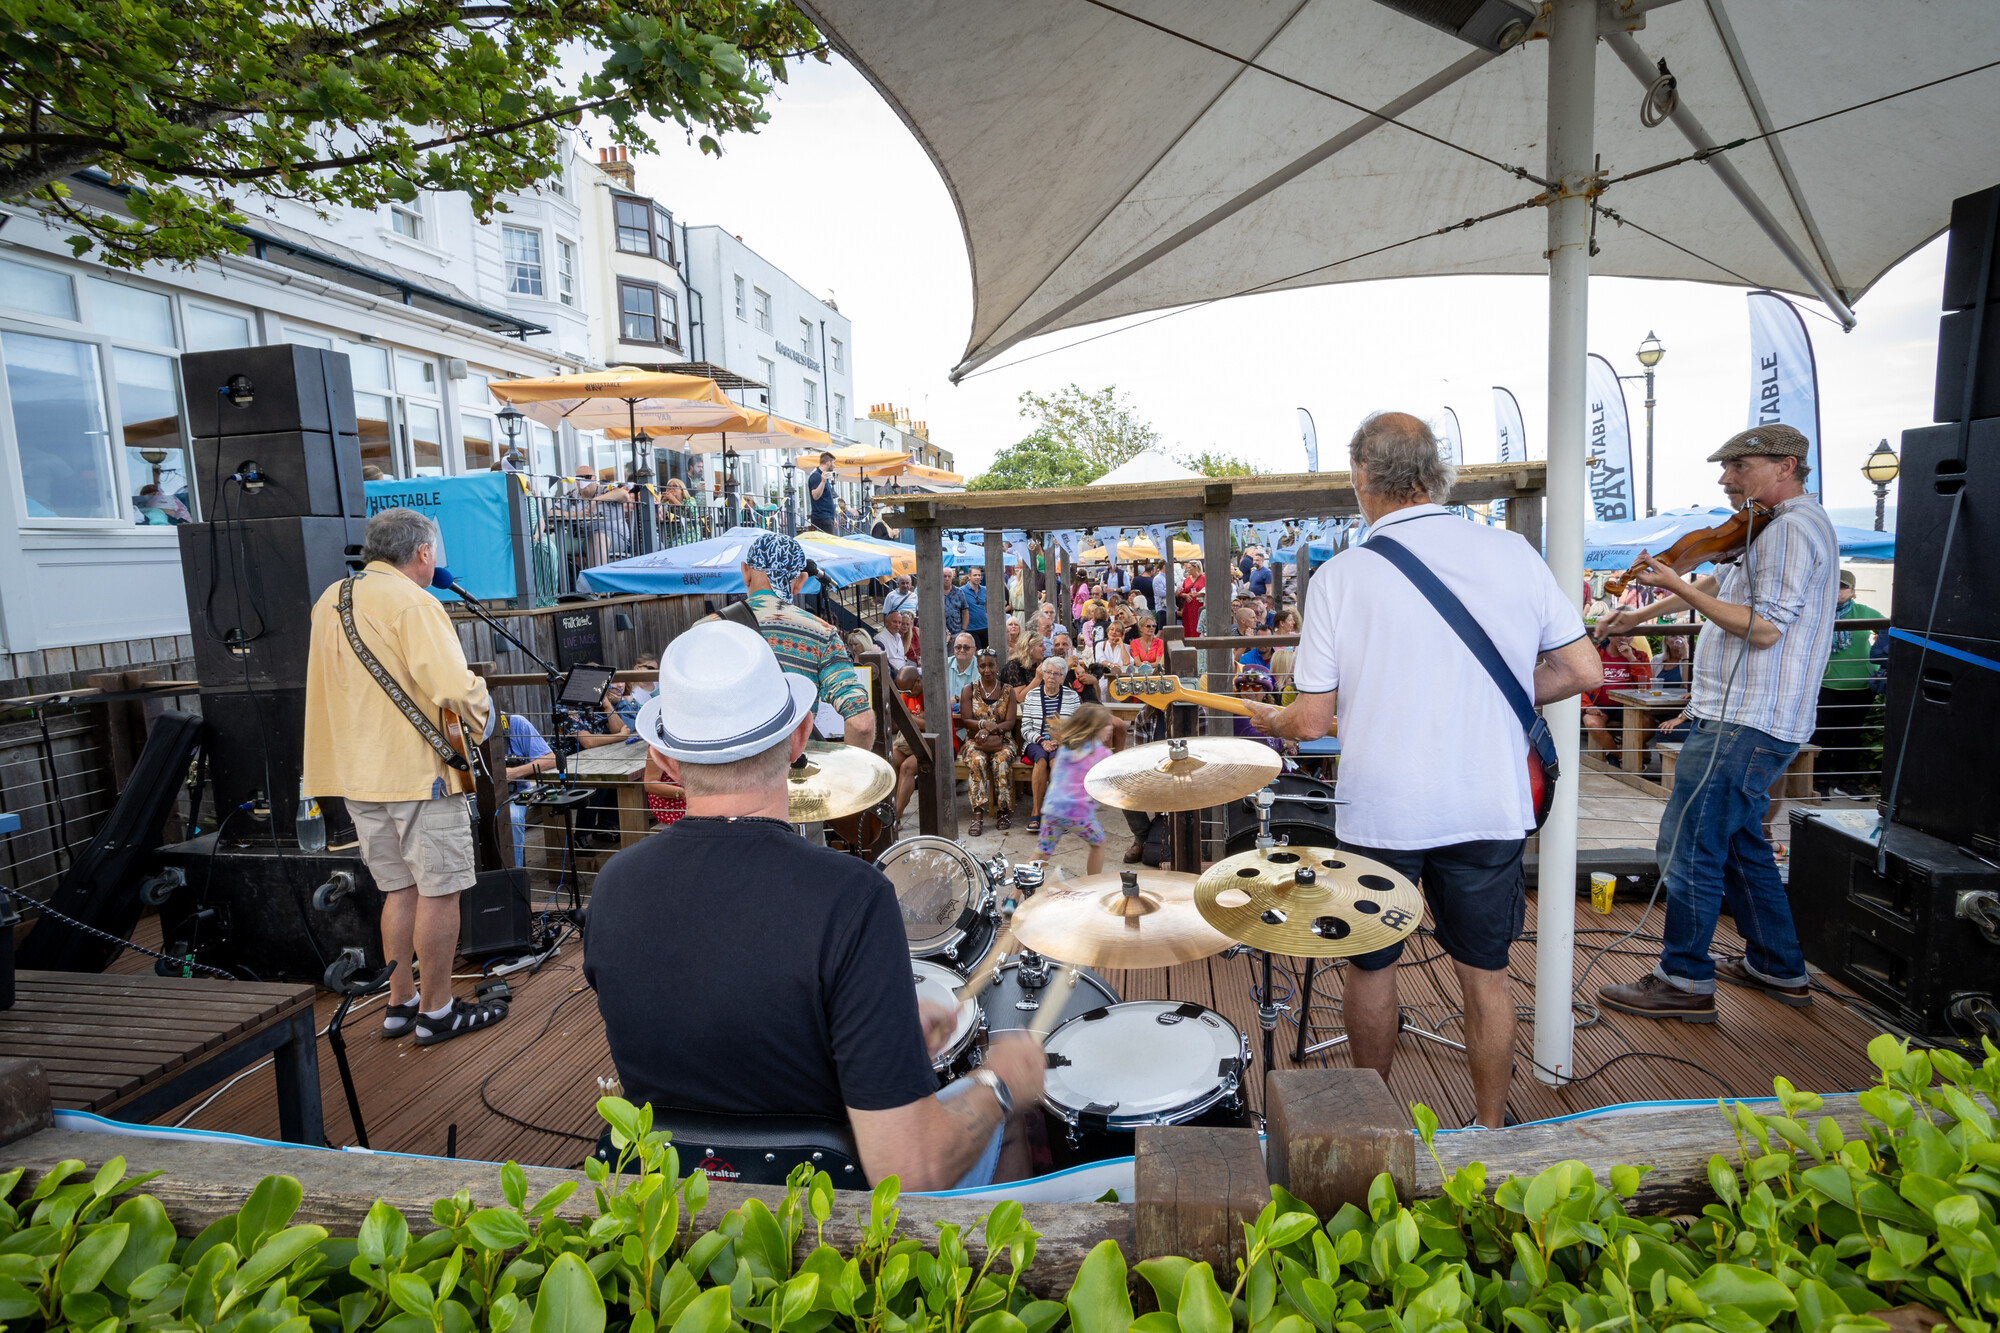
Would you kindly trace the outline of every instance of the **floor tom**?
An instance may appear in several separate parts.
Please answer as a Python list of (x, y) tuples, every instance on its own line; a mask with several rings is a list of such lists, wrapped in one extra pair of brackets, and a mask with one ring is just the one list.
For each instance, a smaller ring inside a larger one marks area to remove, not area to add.
[(1071, 1142), (1091, 1131), (1129, 1133), (1140, 1126), (1190, 1123), (1219, 1107), (1238, 1108), (1240, 1084), (1249, 1064), (1248, 1040), (1221, 1015), (1201, 1005), (1166, 999), (1119, 1003), (1069, 1019), (1052, 1032), (1047, 1043), (1048, 1065), (1043, 1100), (1047, 1109), (1068, 1125)]

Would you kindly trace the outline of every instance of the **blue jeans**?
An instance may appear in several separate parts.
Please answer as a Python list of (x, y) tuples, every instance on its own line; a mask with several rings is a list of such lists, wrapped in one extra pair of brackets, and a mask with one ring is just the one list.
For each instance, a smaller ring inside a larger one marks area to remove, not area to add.
[(1713, 994), (1715, 968), (1709, 950), (1722, 901), (1728, 902), (1737, 930), (1747, 942), (1746, 965), (1751, 974), (1774, 985), (1806, 985), (1806, 969), (1786, 894), (1761, 825), (1772, 785), (1787, 768), (1800, 747), (1750, 727), (1697, 719), (1687, 737), (1675, 767), (1673, 791), (1660, 823), (1656, 854), (1666, 888), (1664, 946), (1655, 974), (1680, 989), (1695, 994)]
[[(992, 1184), (996, 1173), (1005, 1130), (1004, 1120), (994, 1131), (982, 1155), (964, 1175), (950, 1188), (957, 1189), (981, 1188)], [(958, 1079), (939, 1090), (939, 1101), (946, 1101), (965, 1094), (980, 1086), (967, 1079)]]

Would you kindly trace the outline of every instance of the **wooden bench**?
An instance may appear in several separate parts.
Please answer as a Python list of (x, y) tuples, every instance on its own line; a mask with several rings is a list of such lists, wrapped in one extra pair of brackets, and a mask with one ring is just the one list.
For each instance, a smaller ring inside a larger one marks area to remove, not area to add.
[[(1767, 841), (1771, 839), (1785, 799), (1810, 799), (1813, 795), (1816, 757), (1821, 747), (1805, 742), (1783, 773), (1769, 787), (1770, 803), (1762, 820)], [(1664, 789), (1671, 794), (1675, 778), (1675, 770), (1682, 742), (1662, 742), (1657, 747), (1661, 756), (1660, 780)]]
[(16, 974), (16, 1005), (0, 1013), (0, 1056), (31, 1057), (46, 1069), (53, 1106), (140, 1123), (149, 1122), (267, 1056), (274, 1056), (281, 1135), (287, 1142), (324, 1146), (313, 986), (143, 975), (106, 975), (25, 970)]

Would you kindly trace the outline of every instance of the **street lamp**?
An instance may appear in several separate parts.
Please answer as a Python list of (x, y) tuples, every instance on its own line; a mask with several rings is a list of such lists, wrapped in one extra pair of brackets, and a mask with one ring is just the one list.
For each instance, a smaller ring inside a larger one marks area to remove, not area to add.
[(784, 479), (784, 527), (786, 535), (795, 537), (797, 533), (797, 513), (795, 489), (796, 455), (788, 450), (785, 454), (783, 465)]
[(1665, 349), (1651, 330), (1638, 348), (1635, 356), (1642, 366), (1646, 389), (1644, 405), (1646, 413), (1646, 512), (1649, 517), (1655, 514), (1653, 473), (1654, 463), (1654, 369), (1664, 357)]
[(495, 415), (506, 438), (506, 455), (520, 459), (519, 433), (525, 420), (524, 416), (510, 401)]
[(1876, 496), (1874, 531), (1883, 531), (1885, 522), (1885, 504), (1888, 488), (1896, 479), (1899, 473), (1900, 462), (1896, 453), (1892, 451), (1886, 439), (1882, 439), (1864, 461), (1861, 469), (1865, 478), (1874, 485)]
[(632, 436), (633, 454), (633, 480), (641, 484), (652, 481), (652, 453), (653, 437), (643, 428), (638, 428)]

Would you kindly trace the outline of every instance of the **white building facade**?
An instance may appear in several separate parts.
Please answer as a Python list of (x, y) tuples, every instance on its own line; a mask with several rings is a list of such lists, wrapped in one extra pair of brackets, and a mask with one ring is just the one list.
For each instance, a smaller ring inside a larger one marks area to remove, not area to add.
[[(0, 526), (0, 678), (171, 658), (189, 631), (174, 523), (203, 516), (187, 451), (212, 403), (183, 401), (179, 354), (291, 342), (343, 351), (351, 360), (365, 464), (386, 476), (455, 475), (491, 470), (507, 447), (488, 384), (497, 378), (565, 373), (593, 368), (592, 292), (584, 280), (585, 214), (577, 199), (585, 164), (573, 153), (563, 174), (540, 192), (507, 198), (508, 212), (479, 224), (463, 196), (422, 194), (409, 205), (318, 213), (287, 201), (257, 201), (247, 208), (249, 253), (129, 275), (70, 257), (67, 234), (31, 209), (11, 207), (0, 245), (0, 489), (13, 521)], [(558, 474), (573, 466), (575, 441), (531, 425), (517, 441), (535, 473)], [(71, 182), (81, 202), (116, 209), (121, 197), (102, 180)]]
[[(711, 363), (768, 387), (744, 394), (748, 404), (829, 433), (839, 449), (855, 440), (854, 353), (851, 321), (831, 302), (816, 295), (721, 226), (693, 226), (685, 230), (688, 279), (693, 289), (695, 324), (691, 332), (692, 359)], [(771, 452), (743, 456), (742, 489), (753, 497), (772, 502), (781, 494), (785, 456)], [(842, 491), (851, 507), (864, 501), (865, 486), (842, 483)], [(802, 458), (794, 481), (801, 487), (812, 460)]]

